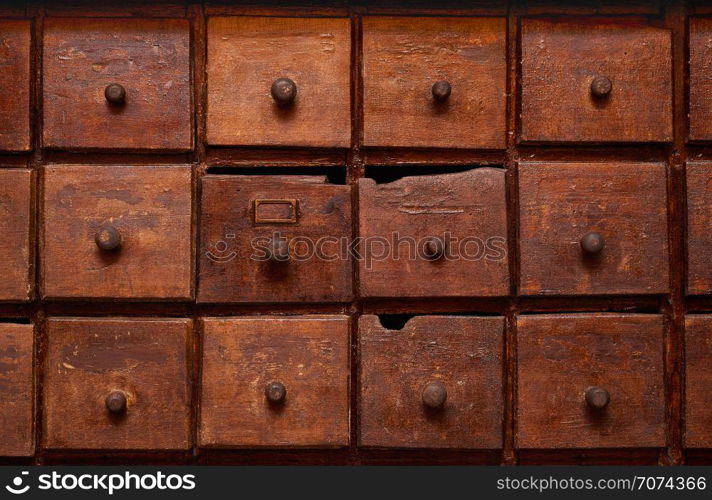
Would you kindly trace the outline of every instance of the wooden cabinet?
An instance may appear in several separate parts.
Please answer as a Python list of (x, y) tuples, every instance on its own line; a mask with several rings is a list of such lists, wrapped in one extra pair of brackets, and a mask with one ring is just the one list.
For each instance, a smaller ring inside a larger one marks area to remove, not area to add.
[(0, 408), (0, 456), (30, 456), (34, 454), (34, 378), (33, 374), (34, 340), (34, 327), (29, 324), (0, 323), (0, 397), (2, 401)]
[(4, 119), (0, 123), (0, 150), (15, 151), (26, 151), (30, 149), (30, 84), (31, 74), (30, 70), (31, 22), (27, 20), (20, 20), (2, 19), (0, 23), (0, 64), (3, 68), (0, 72), (0, 109), (2, 109)]
[(32, 210), (34, 185), (32, 171), (25, 169), (0, 169), (0, 235), (0, 273), (4, 277), (0, 282), (0, 301), (24, 302), (31, 298), (33, 286), (33, 260), (34, 254), (32, 246)]

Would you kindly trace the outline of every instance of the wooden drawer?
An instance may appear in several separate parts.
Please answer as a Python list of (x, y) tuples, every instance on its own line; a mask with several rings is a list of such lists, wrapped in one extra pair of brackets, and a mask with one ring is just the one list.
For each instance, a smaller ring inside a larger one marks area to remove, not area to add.
[(44, 209), (42, 257), (43, 261), (42, 290), (45, 298), (190, 299), (192, 291), (191, 167), (185, 166), (117, 166), (51, 165), (44, 168)]
[(28, 324), (20, 324), (0, 323), (0, 398), (3, 402), (0, 406), (0, 456), (31, 456), (34, 452), (34, 417), (33, 412), (34, 402), (33, 357), (33, 326)]
[(350, 186), (328, 184), (323, 176), (248, 176), (208, 175), (202, 178), (201, 230), (198, 302), (348, 302), (351, 298), (351, 260), (346, 249), (352, 235)]
[(690, 18), (689, 25), (689, 139), (696, 141), (708, 140), (712, 139), (712, 82), (712, 43), (712, 19), (706, 18)]
[(689, 448), (712, 448), (712, 395), (712, 373), (709, 368), (712, 364), (712, 315), (690, 315), (685, 318), (685, 357), (686, 361), (685, 380), (685, 446)]
[(233, 318), (203, 318), (203, 354), (201, 416), (199, 442), (201, 446), (212, 447), (269, 446), (298, 447), (339, 447), (349, 445), (349, 319), (344, 316), (300, 316), (286, 317), (266, 316)]
[(3, 112), (3, 119), (0, 123), (0, 150), (19, 151), (25, 151), (30, 149), (30, 64), (31, 22), (26, 20), (0, 20), (0, 64), (3, 68), (0, 72), (0, 108)]
[(588, 142), (664, 142), (672, 140), (672, 63), (670, 30), (646, 25), (633, 19), (584, 20), (548, 19), (522, 20), (521, 63), (521, 140), (526, 141)]
[(712, 294), (712, 268), (710, 264), (712, 257), (712, 235), (709, 229), (712, 222), (712, 163), (706, 162), (688, 163), (686, 168), (687, 208), (687, 294)]
[(368, 146), (391, 147), (416, 147), (497, 149), (505, 147), (506, 113), (506, 23), (505, 18), (367, 17), (363, 17), (363, 70), (364, 144)]
[(190, 445), (190, 422), (187, 350), (192, 321), (185, 319), (126, 319), (52, 318), (47, 321), (48, 346), (45, 363), (44, 396), (44, 447), (52, 449), (144, 449), (155, 450), (188, 449)]
[(0, 274), (3, 278), (0, 282), (0, 301), (27, 301), (32, 295), (32, 279), (31, 264), (32, 260), (31, 239), (31, 220), (32, 190), (33, 184), (31, 171), (24, 169), (0, 169), (0, 235)]
[(224, 17), (208, 18), (208, 60), (207, 64), (208, 92), (207, 139), (211, 145), (263, 145), (329, 147), (349, 147), (351, 140), (350, 124), (351, 120), (351, 40), (349, 19), (324, 18)]
[(526, 163), (519, 166), (520, 219), (519, 229), (521, 264), (520, 293), (524, 295), (651, 294), (667, 292), (669, 286), (668, 271), (666, 174), (663, 164), (610, 162), (606, 163)]
[(593, 314), (564, 314), (520, 316), (517, 321), (517, 341), (518, 373), (516, 446), (524, 449), (665, 447), (665, 412), (663, 368), (663, 319), (661, 315), (621, 314)]
[(189, 150), (192, 146), (192, 100), (188, 20), (175, 19), (135, 19), (48, 18), (44, 22), (43, 68), (44, 114), (43, 145), (49, 148), (76, 149), (106, 149)]
[(507, 295), (509, 288), (505, 186), (504, 170), (489, 168), (479, 168), (461, 173), (406, 177), (390, 183), (378, 184), (372, 179), (359, 179), (360, 236), (364, 239), (360, 244), (360, 281), (361, 295), (365, 297), (433, 297), (458, 296), (496, 296)]
[(382, 326), (377, 316), (365, 315), (359, 321), (360, 369), (359, 403), (360, 425), (360, 444), (365, 446), (409, 448), (455, 448), (492, 449), (501, 447), (503, 410), (502, 389), (502, 368), (504, 323), (501, 317), (422, 316), (413, 318), (400, 330), (390, 330)]

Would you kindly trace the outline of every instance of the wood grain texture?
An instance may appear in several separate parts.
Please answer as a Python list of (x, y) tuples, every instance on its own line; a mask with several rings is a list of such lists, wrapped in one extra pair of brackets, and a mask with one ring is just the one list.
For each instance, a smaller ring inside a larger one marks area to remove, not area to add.
[[(208, 175), (202, 178), (198, 302), (347, 302), (352, 298), (351, 271), (351, 260), (343, 244), (351, 240), (351, 187), (327, 184), (322, 176), (234, 176)], [(297, 210), (295, 223), (255, 223), (254, 204), (256, 200), (276, 200), (296, 200)], [(264, 259), (268, 241), (276, 236), (289, 242), (290, 257), (288, 262), (270, 262)]]
[(687, 448), (712, 448), (712, 407), (710, 403), (712, 399), (712, 374), (709, 369), (712, 364), (712, 315), (688, 315), (685, 319), (685, 425), (684, 443)]
[[(409, 176), (390, 183), (378, 184), (372, 179), (359, 179), (360, 236), (365, 239), (359, 246), (361, 257), (359, 263), (361, 297), (413, 297), (490, 296), (507, 295), (509, 290), (505, 185), (504, 170), (489, 168), (479, 168), (460, 173), (422, 176)], [(435, 261), (426, 259), (424, 251), (425, 239), (434, 236), (445, 240), (446, 256)]]
[[(345, 447), (349, 441), (349, 319), (345, 316), (300, 316), (286, 317), (267, 316), (232, 318), (203, 318), (203, 361), (199, 444), (208, 447), (261, 447), (268, 446), (291, 447)], [(271, 406), (265, 395), (265, 387), (276, 380), (286, 387), (286, 399), (282, 405)]]
[(0, 406), (0, 456), (30, 456), (34, 454), (34, 413), (33, 346), (33, 326), (28, 324), (21, 324), (1, 323), (0, 328), (0, 398), (3, 402)]
[[(44, 168), (44, 207), (42, 233), (42, 293), (45, 298), (188, 299), (192, 297), (192, 235), (191, 168), (187, 166), (114, 166), (92, 165), (51, 165)], [(115, 227), (121, 235), (122, 245), (115, 251), (100, 250), (95, 241), (95, 233), (107, 224)]]
[[(350, 23), (347, 18), (306, 18), (236, 17), (212, 17), (208, 19), (208, 52), (207, 73), (208, 83), (207, 142), (216, 145), (262, 145), (328, 147), (348, 147), (350, 143), (350, 104), (351, 46)], [(282, 77), (291, 78), (297, 85), (296, 100), (290, 107), (279, 107), (270, 94), (271, 82)]]
[(704, 18), (690, 18), (689, 23), (689, 139), (695, 141), (708, 140), (712, 139), (712, 84), (712, 19)]
[(706, 162), (689, 162), (686, 168), (687, 208), (687, 294), (712, 294), (712, 267), (710, 263), (712, 259), (712, 235), (709, 229), (712, 222), (712, 163)]
[[(656, 163), (552, 163), (524, 163), (519, 166), (520, 223), (519, 228), (521, 267), (519, 291), (524, 295), (565, 295), (644, 294), (665, 293), (668, 289), (668, 262), (666, 176), (664, 165)], [(597, 232), (603, 236), (606, 244), (600, 254), (594, 256), (586, 255), (579, 242), (587, 232)]]
[(27, 20), (8, 20), (0, 20), (0, 107), (3, 111), (4, 118), (0, 123), (0, 150), (19, 151), (25, 151), (30, 149), (30, 62), (31, 22)]
[[(181, 19), (130, 19), (48, 18), (44, 24), (43, 65), (43, 97), (44, 113), (43, 146), (50, 148), (75, 149), (101, 149), (190, 150), (192, 146), (192, 99), (188, 20)], [(109, 105), (104, 96), (105, 86), (116, 82), (126, 88), (126, 104), (120, 107)]]
[[(153, 450), (188, 449), (190, 445), (189, 377), (187, 357), (188, 338), (192, 329), (192, 322), (186, 319), (64, 318), (49, 318), (46, 326), (48, 341), (44, 375), (43, 437), (45, 449), (98, 449)], [(115, 416), (105, 407), (105, 399), (109, 393), (118, 390), (127, 394), (128, 404), (126, 414)]]
[[(502, 446), (503, 401), (502, 397), (503, 317), (420, 316), (413, 318), (400, 330), (390, 330), (383, 327), (377, 316), (365, 315), (359, 319), (360, 376), (359, 395), (360, 431), (359, 443), (364, 446), (407, 448), (455, 448), (492, 449)], [(432, 411), (423, 406), (422, 396), (423, 386), (434, 381), (442, 382), (448, 392), (443, 409)]]
[(0, 282), (0, 301), (27, 301), (32, 295), (32, 273), (30, 268), (33, 254), (31, 247), (31, 213), (33, 184), (31, 171), (26, 169), (0, 169), (0, 235), (0, 274), (3, 278)]
[[(665, 410), (663, 364), (663, 319), (662, 315), (614, 314), (581, 314), (523, 315), (517, 318), (517, 421), (516, 446), (523, 449), (665, 447)], [(592, 386), (602, 387), (610, 393), (610, 404), (600, 412), (589, 410), (584, 397), (585, 391)]]
[[(526, 141), (589, 142), (666, 142), (672, 140), (672, 72), (671, 33), (669, 29), (649, 26), (634, 19), (582, 20), (550, 19), (523, 19), (521, 33), (521, 140)], [(606, 76), (612, 83), (612, 91), (606, 99), (596, 99), (591, 96), (591, 80), (597, 76)]]
[[(390, 147), (435, 147), (496, 149), (505, 147), (506, 67), (506, 23), (504, 18), (390, 17), (365, 16), (363, 20), (363, 81), (364, 145)], [(438, 80), (448, 81), (452, 87), (452, 94), (443, 106), (433, 102), (431, 87)]]

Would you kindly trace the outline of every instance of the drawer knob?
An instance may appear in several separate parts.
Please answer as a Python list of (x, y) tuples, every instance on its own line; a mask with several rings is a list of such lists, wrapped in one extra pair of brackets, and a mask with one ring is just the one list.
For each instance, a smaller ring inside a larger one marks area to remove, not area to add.
[(112, 391), (106, 398), (105, 403), (107, 410), (113, 414), (122, 414), (126, 412), (127, 406), (127, 399), (126, 394), (122, 391)]
[(104, 226), (97, 231), (95, 235), (95, 242), (100, 249), (106, 251), (113, 251), (119, 248), (121, 245), (122, 240), (120, 232), (113, 226)]
[(272, 84), (271, 89), (271, 94), (275, 102), (280, 105), (289, 105), (294, 102), (297, 92), (297, 86), (295, 82), (288, 78), (285, 77), (276, 79)]
[(610, 394), (606, 390), (598, 386), (594, 386), (587, 389), (585, 393), (585, 399), (587, 404), (591, 409), (596, 410), (601, 410), (605, 408), (609, 404), (610, 400)]
[(604, 249), (605, 241), (602, 235), (596, 232), (589, 232), (582, 237), (580, 241), (581, 248), (587, 253), (591, 255), (595, 255), (600, 253)]
[(438, 380), (427, 384), (424, 388), (422, 394), (422, 399), (423, 403), (427, 408), (434, 409), (439, 409), (443, 407), (447, 398), (447, 391), (444, 384)]
[(591, 83), (591, 94), (596, 98), (603, 98), (607, 97), (610, 93), (612, 89), (612, 84), (609, 78), (602, 76), (596, 76)]
[(434, 100), (441, 103), (447, 100), (451, 94), (452, 89), (450, 83), (446, 81), (437, 81), (432, 85), (431, 90)]
[(269, 262), (284, 262), (288, 261), (290, 256), (289, 249), (289, 244), (285, 237), (277, 236), (272, 238), (269, 245), (267, 250)]
[(265, 389), (265, 395), (269, 403), (277, 405), (281, 404), (285, 401), (287, 392), (285, 387), (282, 383), (277, 381), (273, 381), (268, 384)]
[(116, 83), (112, 83), (106, 86), (104, 94), (106, 99), (110, 104), (119, 106), (124, 104), (126, 99), (126, 93), (125, 88), (121, 85)]
[(445, 252), (445, 245), (444, 241), (440, 238), (434, 237), (430, 237), (425, 240), (424, 248), (424, 254), (425, 258), (432, 261), (437, 260), (443, 257)]

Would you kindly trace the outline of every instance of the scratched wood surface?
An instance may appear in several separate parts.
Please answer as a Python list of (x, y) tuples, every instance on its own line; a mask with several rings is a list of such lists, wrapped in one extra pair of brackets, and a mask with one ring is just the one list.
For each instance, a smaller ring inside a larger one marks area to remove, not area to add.
[(0, 456), (30, 456), (34, 454), (34, 394), (33, 361), (34, 330), (32, 325), (3, 323), (0, 327), (0, 399), (2, 403), (0, 407)]
[(33, 194), (32, 172), (27, 169), (1, 169), (0, 174), (0, 238), (0, 273), (4, 277), (0, 282), (0, 300), (7, 301), (26, 301), (31, 298), (32, 288), (32, 277), (33, 252), (31, 245), (31, 237)]
[(685, 343), (686, 365), (685, 387), (686, 393), (685, 416), (685, 445), (690, 448), (712, 448), (712, 409), (709, 403), (712, 396), (712, 375), (710, 371), (710, 360), (712, 356), (712, 316), (706, 315), (688, 315), (685, 319)]
[(712, 294), (712, 267), (710, 263), (712, 259), (712, 236), (709, 229), (712, 221), (712, 163), (706, 162), (690, 162), (687, 166), (687, 263), (688, 267), (687, 282), (687, 293), (692, 294)]
[(3, 111), (4, 118), (0, 123), (0, 150), (19, 151), (25, 151), (30, 149), (30, 67), (31, 23), (26, 20), (1, 20), (0, 25), (0, 107)]
[(712, 96), (712, 82), (709, 75), (712, 64), (712, 19), (704, 18), (691, 18), (689, 22), (689, 77), (690, 81), (689, 94), (689, 117), (690, 123), (689, 136), (690, 140), (712, 140)]

